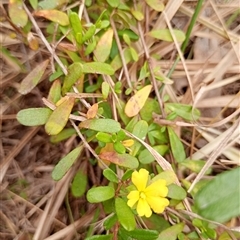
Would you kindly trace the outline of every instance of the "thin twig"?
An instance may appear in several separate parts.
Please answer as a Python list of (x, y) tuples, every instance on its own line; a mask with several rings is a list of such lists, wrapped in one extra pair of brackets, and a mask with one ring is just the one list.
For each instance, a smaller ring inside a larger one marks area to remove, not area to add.
[[(151, 81), (153, 85), (156, 96), (158, 100), (159, 105), (161, 110), (161, 115), (162, 113), (163, 118), (165, 118), (165, 114), (164, 109), (163, 102), (160, 96), (159, 91), (156, 80), (154, 74), (152, 65), (151, 60), (147, 46), (145, 42), (143, 33), (140, 22), (138, 20), (138, 29), (140, 36), (141, 41), (143, 46), (146, 58), (148, 62), (149, 72), (150, 70)], [(136, 5), (135, 1), (134, 2)]]
[(182, 62), (186, 75), (190, 89), (192, 100), (193, 102), (194, 100), (194, 93), (191, 79), (188, 71), (187, 68), (183, 54), (179, 46), (176, 38), (174, 33), (170, 22), (168, 18), (167, 17), (166, 13), (163, 10), (163, 14), (165, 18), (165, 20), (169, 29), (173, 39), (178, 52), (180, 58)]
[(108, 168), (107, 166), (99, 157), (91, 147), (86, 140), (82, 134), (79, 129), (76, 125), (73, 120), (70, 119), (70, 121), (72, 125), (76, 131), (78, 135), (81, 139), (84, 145), (92, 154), (100, 163), (101, 161), (102, 166), (106, 167), (104, 168)]
[(231, 138), (236, 129), (239, 127), (240, 119), (240, 118), (239, 118), (232, 127), (227, 130), (228, 132), (223, 141), (221, 141), (219, 145), (216, 148), (211, 154), (208, 160), (203, 167), (197, 176), (194, 180), (189, 189), (188, 192), (191, 192), (194, 187), (200, 180), (204, 175), (209, 168), (210, 167), (211, 167), (214, 162), (219, 155), (226, 146), (228, 142)]
[(112, 27), (114, 34), (115, 39), (119, 50), (119, 52), (122, 62), (125, 75), (129, 88), (132, 88), (132, 85), (129, 74), (125, 60), (124, 55), (120, 41), (118, 35), (115, 24), (112, 18), (112, 16), (110, 16), (110, 23)]
[(63, 64), (59, 58), (55, 53), (46, 39), (38, 25), (32, 15), (24, 3), (23, 6), (27, 14), (33, 25), (34, 26), (37, 33), (45, 45), (48, 50), (54, 58), (59, 65), (65, 75), (69, 74), (68, 73), (68, 72), (66, 68)]

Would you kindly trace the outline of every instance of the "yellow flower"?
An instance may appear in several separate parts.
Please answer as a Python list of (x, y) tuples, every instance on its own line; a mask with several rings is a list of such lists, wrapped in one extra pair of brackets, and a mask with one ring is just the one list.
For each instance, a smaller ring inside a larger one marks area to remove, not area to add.
[(161, 213), (164, 211), (165, 207), (169, 205), (169, 201), (164, 197), (166, 197), (168, 193), (168, 189), (166, 186), (166, 182), (164, 179), (160, 179), (155, 181), (149, 185), (148, 186), (149, 173), (148, 171), (144, 169), (140, 169), (139, 172), (135, 171), (133, 172), (132, 177), (132, 182), (135, 186), (137, 190), (134, 190), (129, 193), (127, 197), (128, 199), (128, 203), (127, 201), (128, 206), (132, 208), (136, 203), (136, 209), (139, 216), (143, 216), (150, 217), (152, 214), (152, 210), (157, 213)]

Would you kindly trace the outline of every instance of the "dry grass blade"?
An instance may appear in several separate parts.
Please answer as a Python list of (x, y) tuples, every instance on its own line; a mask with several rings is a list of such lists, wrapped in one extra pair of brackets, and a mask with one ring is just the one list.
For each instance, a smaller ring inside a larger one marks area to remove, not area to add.
[[(209, 157), (206, 163), (197, 176), (194, 180), (189, 189), (188, 192), (191, 192), (194, 187), (204, 175), (206, 172), (212, 165), (216, 159), (224, 150), (227, 144), (230, 139), (235, 137), (237, 133), (238, 136), (239, 134), (239, 129), (240, 119), (238, 119), (234, 124), (233, 126), (232, 126), (226, 131), (218, 137), (219, 138), (214, 139), (213, 144), (209, 144), (208, 143), (208, 148), (211, 145), (211, 148), (213, 151)], [(191, 157), (194, 159), (199, 159), (199, 156), (195, 156), (197, 155), (196, 153)], [(203, 148), (201, 150), (203, 153)]]
[(19, 144), (14, 147), (10, 153), (3, 161), (0, 166), (1, 171), (0, 174), (0, 180), (1, 184), (7, 171), (9, 166), (10, 166), (11, 162), (15, 156), (19, 154), (19, 153), (27, 143), (28, 142), (30, 141), (39, 130), (39, 127), (35, 127), (37, 128), (34, 128), (28, 132)]

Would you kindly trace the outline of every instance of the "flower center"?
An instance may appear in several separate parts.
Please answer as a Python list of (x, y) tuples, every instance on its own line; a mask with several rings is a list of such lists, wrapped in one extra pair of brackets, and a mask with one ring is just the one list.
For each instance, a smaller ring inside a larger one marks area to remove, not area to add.
[(140, 194), (140, 198), (145, 199), (146, 199), (146, 196), (144, 192), (141, 192)]

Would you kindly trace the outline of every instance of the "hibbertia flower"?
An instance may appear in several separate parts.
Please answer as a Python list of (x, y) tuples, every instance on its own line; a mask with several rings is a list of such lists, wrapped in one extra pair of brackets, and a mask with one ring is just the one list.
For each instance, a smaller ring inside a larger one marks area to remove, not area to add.
[(135, 185), (136, 189), (131, 191), (130, 192), (127, 197), (128, 199), (128, 203), (127, 201), (128, 206), (132, 208), (136, 206), (136, 209), (139, 216), (143, 216), (150, 217), (152, 214), (152, 210), (156, 213), (161, 213), (164, 211), (165, 207), (169, 205), (169, 201), (166, 197), (168, 193), (168, 189), (166, 185), (166, 181), (164, 179), (160, 179), (148, 184), (149, 180), (149, 172), (145, 169), (140, 169), (139, 171), (135, 171), (132, 173), (132, 177), (131, 179), (133, 184)]

